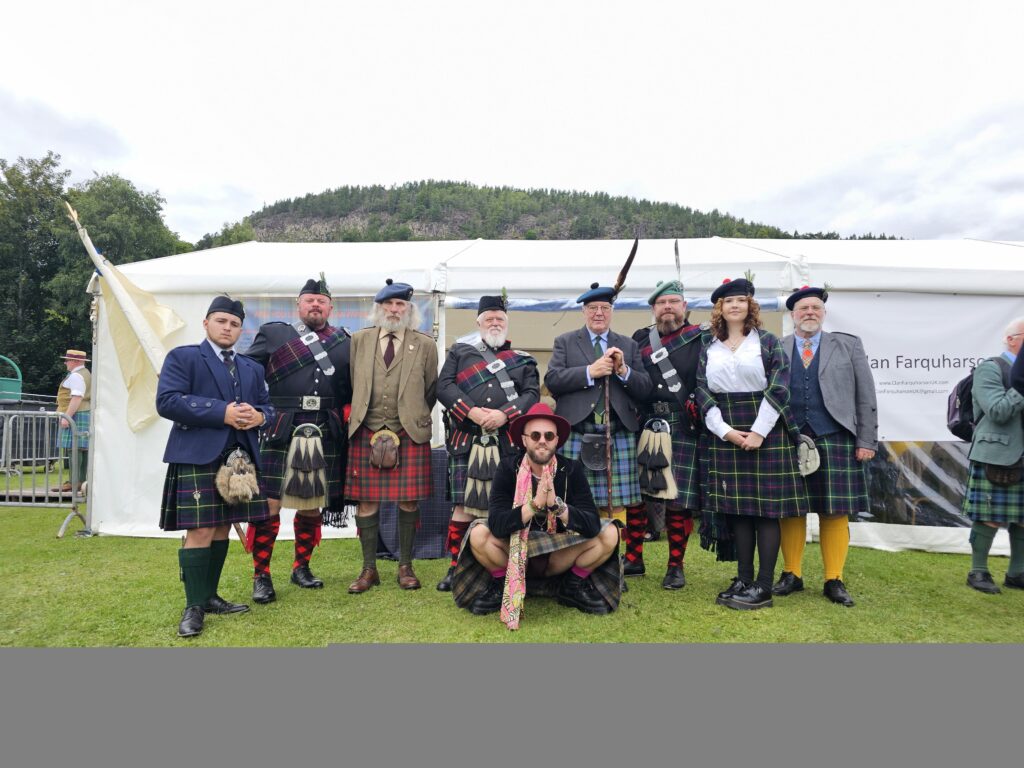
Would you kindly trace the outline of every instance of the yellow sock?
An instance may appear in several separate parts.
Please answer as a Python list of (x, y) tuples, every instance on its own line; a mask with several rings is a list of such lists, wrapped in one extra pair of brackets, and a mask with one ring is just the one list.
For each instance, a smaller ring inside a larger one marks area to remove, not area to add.
[(825, 580), (841, 579), (849, 547), (849, 528), (847, 516), (839, 516), (837, 517), (819, 517), (821, 551), (823, 562)]
[(806, 517), (791, 517), (780, 519), (781, 541), (781, 549), (783, 556), (783, 570), (792, 573), (797, 577), (802, 577), (802, 558), (806, 541)]

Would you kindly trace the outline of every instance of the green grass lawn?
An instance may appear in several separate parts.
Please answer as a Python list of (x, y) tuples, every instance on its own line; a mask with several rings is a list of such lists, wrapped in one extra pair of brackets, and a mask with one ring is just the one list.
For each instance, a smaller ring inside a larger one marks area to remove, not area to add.
[[(0, 646), (322, 646), (333, 643), (555, 642), (754, 643), (1020, 643), (1024, 634), (1024, 591), (1006, 589), (998, 596), (981, 595), (965, 585), (969, 556), (851, 549), (844, 579), (858, 605), (848, 610), (821, 597), (821, 566), (818, 545), (808, 545), (804, 575), (807, 591), (776, 600), (775, 608), (741, 613), (715, 605), (714, 598), (735, 573), (734, 564), (718, 563), (693, 540), (686, 562), (687, 587), (672, 593), (659, 587), (667, 553), (664, 541), (647, 545), (648, 576), (629, 579), (630, 588), (617, 612), (605, 617), (588, 616), (547, 599), (527, 599), (520, 631), (508, 632), (495, 615), (479, 618), (455, 607), (450, 596), (433, 589), (446, 570), (447, 560), (416, 561), (424, 589), (405, 593), (395, 585), (395, 562), (379, 562), (383, 584), (363, 595), (348, 595), (346, 589), (362, 564), (357, 540), (326, 540), (314, 555), (313, 569), (327, 583), (323, 590), (302, 590), (289, 583), (292, 541), (279, 542), (273, 565), (278, 602), (241, 615), (208, 617), (203, 635), (187, 642), (175, 636), (183, 602), (175, 541), (110, 537), (78, 538), (54, 538), (64, 510), (0, 508), (3, 529), (0, 550), (5, 597), (0, 606)], [(227, 599), (250, 602), (251, 560), (233, 540), (219, 591)], [(992, 558), (993, 576), (1001, 583), (1008, 559)]]

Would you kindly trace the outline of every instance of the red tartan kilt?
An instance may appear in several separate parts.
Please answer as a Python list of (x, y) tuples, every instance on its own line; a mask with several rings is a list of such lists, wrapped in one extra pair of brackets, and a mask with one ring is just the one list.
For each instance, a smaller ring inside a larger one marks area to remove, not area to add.
[(418, 445), (413, 442), (404, 429), (397, 430), (400, 442), (398, 467), (387, 470), (379, 470), (370, 465), (370, 441), (373, 431), (362, 426), (350, 442), (346, 475), (345, 498), (354, 501), (380, 502), (385, 501), (410, 501), (431, 498), (431, 450), (429, 441)]

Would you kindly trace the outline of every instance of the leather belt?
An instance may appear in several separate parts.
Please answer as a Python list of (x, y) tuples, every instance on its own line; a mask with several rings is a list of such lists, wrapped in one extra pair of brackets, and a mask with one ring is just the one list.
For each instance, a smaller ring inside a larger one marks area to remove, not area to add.
[(292, 410), (315, 411), (319, 411), (329, 409), (335, 407), (333, 396), (311, 396), (270, 396), (271, 404), (276, 407)]

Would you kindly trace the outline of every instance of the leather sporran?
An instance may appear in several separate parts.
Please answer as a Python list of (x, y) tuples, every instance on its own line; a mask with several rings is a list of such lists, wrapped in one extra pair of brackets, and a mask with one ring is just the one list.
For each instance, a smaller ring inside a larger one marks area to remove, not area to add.
[(399, 464), (399, 455), (400, 439), (396, 433), (388, 429), (381, 429), (373, 434), (370, 439), (370, 453), (369, 460), (372, 467), (383, 470), (396, 468)]
[(580, 459), (586, 468), (595, 471), (604, 471), (607, 467), (607, 456), (606, 452), (607, 438), (604, 434), (583, 434), (581, 437), (581, 448)]
[(994, 485), (1001, 486), (1010, 486), (1020, 483), (1024, 475), (1024, 458), (1012, 465), (1004, 466), (989, 464), (984, 465), (986, 479)]
[(259, 495), (259, 486), (255, 466), (246, 452), (240, 448), (236, 448), (229, 453), (225, 459), (224, 463), (218, 470), (215, 477), (215, 485), (218, 492), (227, 504), (234, 506), (238, 504), (250, 501)]

